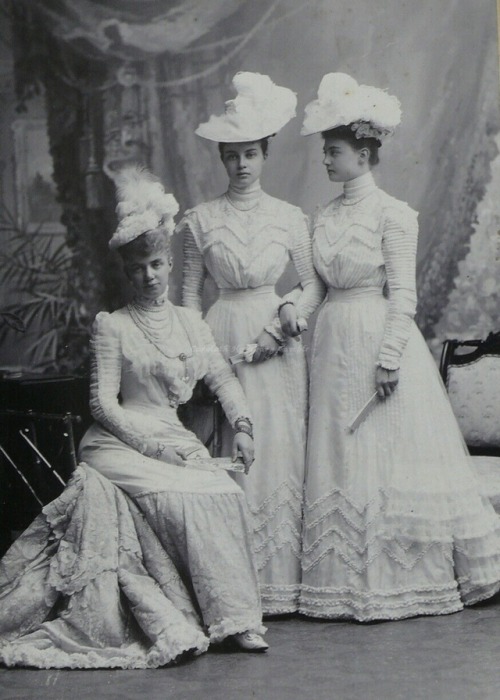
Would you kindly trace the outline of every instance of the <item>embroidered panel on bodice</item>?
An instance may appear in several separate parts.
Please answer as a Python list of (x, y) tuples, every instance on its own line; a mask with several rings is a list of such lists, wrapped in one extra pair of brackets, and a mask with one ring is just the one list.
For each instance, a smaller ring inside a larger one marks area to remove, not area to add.
[(281, 276), (289, 260), (289, 253), (291, 246), (291, 236), (286, 205), (263, 194), (256, 207), (247, 211), (238, 210), (223, 196), (198, 208), (202, 233), (199, 245), (207, 268), (219, 288), (244, 288), (275, 284)]
[(383, 209), (378, 193), (374, 192), (357, 202), (345, 203), (343, 197), (337, 198), (318, 215), (315, 223), (313, 241), (313, 258), (316, 269), (328, 287), (349, 288), (363, 286), (383, 286), (386, 280), (384, 261), (382, 253)]

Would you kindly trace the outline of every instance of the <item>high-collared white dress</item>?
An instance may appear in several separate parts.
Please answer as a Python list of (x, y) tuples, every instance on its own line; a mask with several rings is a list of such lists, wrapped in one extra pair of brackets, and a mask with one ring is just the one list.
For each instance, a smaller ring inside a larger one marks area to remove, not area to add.
[(95, 321), (92, 344), (91, 410), (96, 421), (88, 430), (79, 447), (80, 466), (61, 496), (49, 505), (0, 561), (0, 659), (8, 665), (91, 668), (113, 667), (142, 668), (161, 666), (189, 650), (204, 651), (209, 643), (246, 630), (263, 632), (257, 574), (253, 559), (251, 530), (245, 496), (236, 483), (222, 470), (209, 471), (167, 463), (166, 447), (206, 460), (209, 452), (178, 419), (176, 406), (190, 399), (195, 382), (204, 377), (221, 401), (230, 423), (250, 413), (239, 384), (218, 350), (209, 329), (196, 312), (165, 303), (146, 307), (127, 306), (111, 314), (99, 313)]
[[(291, 258), (300, 279), (303, 291), (295, 296), (298, 317), (307, 318), (318, 305), (323, 295), (323, 289), (312, 263), (311, 244), (306, 218), (300, 209), (266, 194), (259, 189), (244, 196), (233, 191), (188, 210), (178, 228), (184, 235), (184, 265), (183, 304), (201, 310), (201, 296), (205, 278), (209, 274), (219, 289), (219, 296), (205, 317), (225, 358), (239, 353), (247, 343), (252, 343), (267, 324), (275, 323), (280, 299), (274, 288)], [(260, 364), (240, 363), (234, 368), (250, 406), (254, 423), (256, 458), (247, 478), (237, 480), (245, 492), (253, 516), (255, 552), (264, 613), (284, 613), (297, 611), (300, 579), (301, 524), (305, 457), (307, 401), (307, 365), (302, 342), (288, 340), (284, 353)], [(230, 450), (230, 434), (226, 433), (223, 442), (223, 454)]]
[[(493, 594), (500, 586), (500, 522), (491, 505), (480, 496), (476, 477), (469, 468), (467, 452), (433, 359), (413, 319), (416, 305), (415, 260), (418, 227), (416, 211), (377, 188), (370, 173), (345, 184), (344, 193), (325, 207), (316, 217), (313, 236), (314, 265), (328, 288), (327, 299), (320, 310), (315, 329), (312, 352), (303, 557), (303, 582), (300, 609), (306, 615), (325, 618), (346, 617), (359, 620), (394, 619), (416, 615), (450, 613)], [(353, 433), (347, 432), (347, 426), (374, 392), (376, 364), (388, 369), (400, 368), (400, 381), (394, 395), (379, 403)]]

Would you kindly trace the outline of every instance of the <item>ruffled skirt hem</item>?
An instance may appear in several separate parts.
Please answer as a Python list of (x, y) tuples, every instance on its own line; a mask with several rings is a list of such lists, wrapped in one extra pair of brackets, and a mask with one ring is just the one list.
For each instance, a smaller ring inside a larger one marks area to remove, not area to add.
[(214, 624), (209, 627), (210, 643), (217, 643), (233, 635), (249, 631), (257, 634), (264, 635), (267, 629), (262, 623), (260, 619), (253, 616), (238, 620), (226, 619)]
[(209, 641), (202, 632), (189, 638), (173, 640), (169, 639), (159, 640), (146, 651), (137, 644), (128, 647), (118, 648), (96, 648), (82, 649), (77, 652), (68, 652), (56, 647), (46, 648), (40, 648), (35, 642), (30, 643), (23, 639), (20, 643), (10, 642), (0, 645), (0, 661), (9, 667), (19, 666), (46, 669), (58, 668), (79, 669), (103, 669), (107, 668), (132, 669), (148, 669), (157, 668), (175, 663), (186, 653), (190, 652), (197, 656), (206, 652), (209, 646)]
[(299, 609), (300, 584), (294, 584), (281, 586), (270, 584), (261, 585), (260, 589), (263, 615), (280, 615), (296, 613)]
[(431, 588), (416, 590), (372, 591), (363, 593), (356, 589), (340, 588), (320, 588), (312, 586), (303, 586), (301, 596), (299, 612), (309, 617), (324, 619), (348, 619), (362, 622), (399, 620), (419, 616), (452, 614), (464, 608), (492, 597), (500, 590), (500, 582), (496, 581), (482, 584), (477, 583), (468, 593), (452, 585), (444, 588)]

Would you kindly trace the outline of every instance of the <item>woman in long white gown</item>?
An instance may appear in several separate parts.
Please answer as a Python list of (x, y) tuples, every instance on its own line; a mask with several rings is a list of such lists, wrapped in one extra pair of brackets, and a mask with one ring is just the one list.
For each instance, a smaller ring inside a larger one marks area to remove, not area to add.
[[(295, 113), (295, 96), (290, 90), (274, 85), (268, 77), (251, 73), (238, 73), (232, 81), (239, 95), (227, 103), (225, 114), (199, 126), (196, 134), (219, 143), (220, 156), (229, 178), (229, 188), (224, 194), (187, 211), (178, 228), (184, 235), (184, 265), (183, 304), (201, 311), (204, 279), (209, 275), (218, 287), (220, 295), (205, 317), (225, 358), (241, 353), (247, 344), (258, 344), (252, 362), (242, 362), (234, 366), (253, 414), (256, 458), (250, 474), (243, 479), (235, 477), (245, 492), (253, 517), (255, 550), (264, 613), (288, 613), (297, 611), (300, 580), (301, 522), (305, 457), (307, 400), (307, 372), (305, 356), (301, 341), (289, 338), (299, 334), (298, 319), (307, 318), (321, 301), (322, 289), (313, 267), (310, 238), (306, 218), (300, 209), (264, 193), (260, 186), (260, 174), (267, 155), (268, 137), (278, 131)], [(282, 300), (274, 288), (291, 258), (303, 288)], [(230, 452), (230, 432), (226, 425), (223, 436), (222, 455)]]
[(218, 350), (208, 327), (194, 311), (173, 306), (166, 297), (170, 262), (166, 224), (172, 227), (177, 202), (143, 172), (130, 170), (120, 191), (125, 199), (117, 210), (124, 216), (109, 245), (118, 248), (136, 295), (131, 303), (115, 312), (97, 314), (92, 339), (91, 411), (96, 421), (83, 437), (78, 454), (82, 462), (64, 493), (49, 505), (6, 554), (0, 565), (0, 658), (4, 663), (48, 667), (154, 667), (170, 662), (188, 651), (203, 652), (209, 644), (231, 636), (246, 651), (266, 651), (258, 586), (245, 495), (224, 469), (215, 468), (207, 450), (179, 421), (176, 406), (189, 400), (195, 383), (203, 377), (219, 399), (234, 430), (233, 459), (240, 452), (248, 468), (254, 457), (248, 406), (240, 386)]
[[(400, 121), (399, 101), (380, 90), (361, 85), (345, 74), (327, 74), (319, 85), (318, 99), (308, 105), (302, 134), (322, 133), (324, 140), (324, 162), (331, 182), (344, 182), (344, 192), (319, 212), (314, 223), (313, 242), (314, 264), (328, 290), (315, 327), (312, 352), (301, 610), (306, 615), (324, 618), (347, 617), (362, 621), (454, 612), (494, 594), (500, 587), (500, 522), (491, 505), (480, 495), (477, 481), (469, 466), (468, 455), (432, 357), (413, 320), (416, 306), (415, 265), (418, 226), (416, 212), (378, 188), (371, 174), (381, 141)], [(376, 391), (377, 396), (357, 427), (353, 421)]]

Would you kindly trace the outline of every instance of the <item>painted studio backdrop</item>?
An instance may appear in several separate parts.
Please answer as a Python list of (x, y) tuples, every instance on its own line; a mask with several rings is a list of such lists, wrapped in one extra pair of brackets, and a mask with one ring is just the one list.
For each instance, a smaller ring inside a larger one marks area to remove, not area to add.
[[(230, 94), (231, 77), (240, 69), (261, 72), (298, 93), (298, 116), (272, 141), (263, 186), (269, 193), (302, 207), (308, 214), (337, 194), (323, 171), (321, 138), (299, 136), (304, 104), (313, 99), (323, 74), (342, 70), (361, 82), (384, 88), (401, 99), (404, 119), (393, 140), (384, 144), (376, 176), (380, 186), (421, 213), (418, 267), (419, 325), (434, 349), (447, 337), (481, 337), (500, 328), (499, 260), (500, 186), (497, 30), (495, 0), (405, 0), (140, 0), (17, 0), (2, 3), (2, 36), (0, 68), (2, 152), (1, 173), (1, 365), (73, 371), (85, 364), (89, 328), (96, 311), (120, 305), (128, 292), (116, 260), (106, 247), (115, 224), (113, 187), (107, 173), (130, 159), (147, 164), (176, 196), (183, 209), (220, 194), (226, 184), (216, 145), (196, 137), (193, 130), (213, 112), (220, 113)], [(174, 240), (175, 266), (170, 294), (178, 302), (182, 261), (182, 241)], [(296, 282), (290, 273), (283, 286)]]

